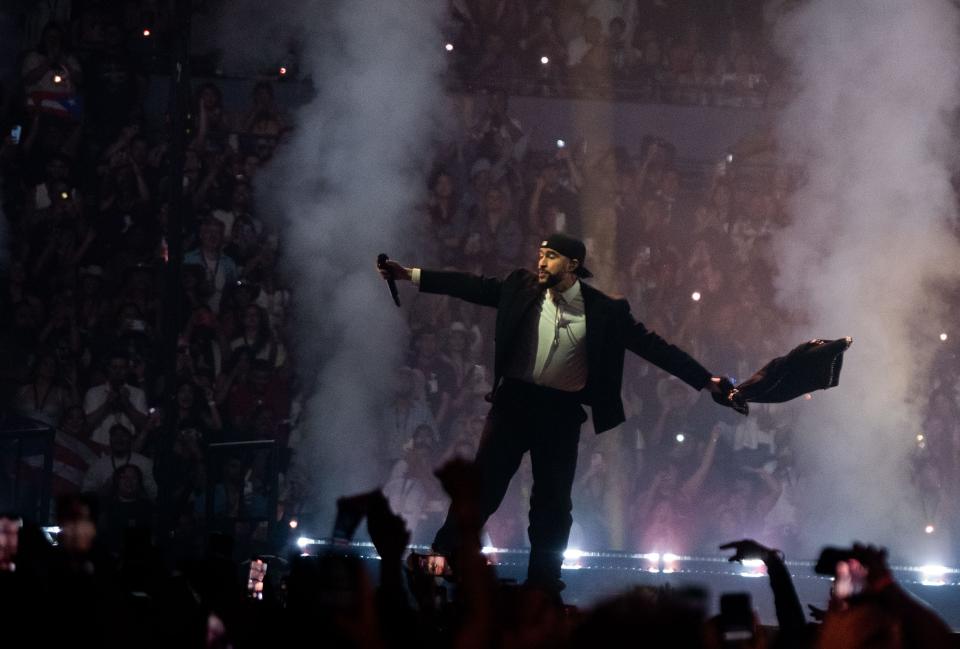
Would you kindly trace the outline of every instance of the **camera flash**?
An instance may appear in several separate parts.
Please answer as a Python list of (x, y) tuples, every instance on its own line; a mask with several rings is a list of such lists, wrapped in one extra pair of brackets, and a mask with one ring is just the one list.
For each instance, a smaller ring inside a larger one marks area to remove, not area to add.
[(948, 334), (944, 332), (942, 333), (941, 333), (939, 337), (942, 342), (946, 342), (948, 339)]
[(935, 529), (935, 528), (932, 524), (928, 524), (924, 529), (924, 530), (926, 534), (930, 534), (934, 533)]
[(675, 436), (676, 441), (679, 443), (683, 443), (685, 440), (685, 435), (682, 433), (680, 433)]
[(69, 194), (66, 192), (61, 192), (60, 197), (62, 198), (60, 199), (66, 200), (69, 198)]
[(282, 65), (279, 69), (279, 73), (282, 77), (283, 76), (287, 74), (287, 68), (283, 66)]
[(454, 50), (454, 46), (451, 42), (447, 42), (444, 47), (447, 52), (451, 52)]
[(289, 526), (291, 529), (295, 529), (298, 527), (298, 523), (297, 519), (291, 519), (289, 522)]
[(540, 59), (541, 64), (546, 65), (550, 62), (549, 57), (545, 56), (542, 56)]
[(727, 154), (726, 158), (726, 162), (731, 163), (733, 162), (734, 158), (733, 154)]
[(558, 139), (556, 142), (556, 146), (559, 148), (564, 148), (565, 146), (565, 141), (562, 139)]
[(924, 435), (921, 433), (919, 434), (917, 434), (916, 437), (917, 442), (923, 442), (925, 438), (924, 439)]
[(62, 83), (63, 79), (61, 75), (57, 74), (55, 74), (53, 78), (53, 83), (58, 84)]
[(696, 302), (696, 301), (700, 301), (701, 297), (702, 297), (700, 291), (696, 291), (691, 294), (691, 299)]
[(142, 33), (144, 38), (149, 38), (151, 35), (151, 30), (146, 28), (144, 28)]

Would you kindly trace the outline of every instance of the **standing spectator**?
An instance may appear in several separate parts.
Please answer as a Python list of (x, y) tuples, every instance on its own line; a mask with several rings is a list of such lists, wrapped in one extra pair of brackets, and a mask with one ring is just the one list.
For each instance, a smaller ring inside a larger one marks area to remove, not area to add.
[[(582, 182), (579, 171), (566, 147), (558, 149), (553, 159), (548, 161), (537, 178), (530, 201), (528, 214), (529, 218), (528, 228), (530, 232), (546, 232), (557, 231), (567, 233), (573, 236), (581, 236), (581, 229), (578, 200), (576, 191)], [(568, 187), (561, 182), (561, 174), (565, 169), (568, 174), (570, 182)]]
[(603, 36), (602, 31), (603, 29), (602, 24), (597, 18), (592, 17), (583, 19), (581, 25), (581, 32), (567, 43), (567, 63), (570, 68), (577, 68), (583, 61), (589, 51), (596, 46), (602, 43)]
[(642, 53), (633, 47), (633, 30), (624, 19), (618, 16), (610, 20), (606, 43), (611, 69), (614, 76), (619, 79), (628, 78), (636, 63), (640, 60)]
[(75, 200), (79, 197), (76, 189), (73, 185), (70, 172), (70, 162), (66, 157), (60, 154), (54, 154), (47, 161), (45, 167), (45, 174), (42, 180), (29, 192), (25, 205), (24, 218), (32, 221), (32, 215), (49, 210), (53, 204), (53, 198), (56, 194), (56, 188), (64, 184), (68, 186), (67, 192), (69, 196)]
[(193, 431), (188, 435), (202, 442), (210, 439), (211, 434), (216, 434), (220, 432), (223, 426), (217, 405), (209, 388), (203, 391), (193, 383), (189, 382), (180, 383), (176, 394), (177, 416), (178, 427), (180, 431)]
[(466, 221), (466, 214), (456, 189), (453, 177), (444, 170), (437, 172), (431, 185), (427, 206), (430, 227), (432, 235), (437, 242), (439, 261), (443, 266), (453, 262), (459, 253), (465, 233)]
[[(519, 119), (508, 114), (508, 95), (504, 90), (496, 89), (489, 94), (486, 111), (472, 128), (471, 135), (476, 144), (480, 156), (496, 160), (498, 151), (502, 148), (506, 158), (518, 161), (524, 157), (527, 148), (528, 138), (524, 132)], [(495, 174), (493, 180), (498, 180), (500, 176)]]
[(486, 271), (496, 274), (515, 264), (522, 242), (522, 232), (513, 212), (505, 186), (489, 187), (486, 195), (484, 205), (473, 211), (468, 222), (468, 233), (463, 251), (465, 255), (473, 261), (482, 264)]
[(153, 476), (153, 462), (145, 456), (133, 450), (133, 431), (123, 425), (117, 424), (111, 427), (109, 431), (109, 448), (107, 453), (102, 456), (90, 466), (83, 480), (83, 490), (109, 494), (113, 486), (113, 479), (117, 469), (126, 465), (134, 465), (140, 470), (146, 494), (152, 499), (156, 498), (157, 492), (157, 486)]
[(95, 264), (79, 268), (79, 294), (77, 306), (77, 322), (82, 338), (88, 342), (93, 333), (100, 327), (105, 318), (106, 304), (103, 279), (103, 269)]
[(82, 70), (79, 61), (65, 49), (65, 33), (57, 23), (48, 23), (43, 32), (40, 43), (36, 49), (26, 55), (22, 67), (22, 79), (25, 89), (27, 107), (31, 110), (55, 116), (62, 119), (79, 120), (80, 110), (77, 100), (77, 91), (83, 80)]
[(216, 376), (221, 372), (223, 358), (227, 344), (222, 332), (217, 315), (204, 305), (194, 310), (181, 336), (181, 343), (187, 353), (187, 357), (183, 360), (189, 364), (189, 369), (185, 367), (181, 379), (186, 380), (193, 380), (196, 375), (201, 372), (209, 372), (212, 376)]
[(224, 458), (221, 470), (220, 480), (215, 484), (213, 492), (213, 512), (219, 518), (234, 519), (246, 517), (265, 517), (268, 507), (268, 500), (263, 491), (254, 490), (255, 468), (240, 455), (231, 455)]
[(385, 411), (386, 441), (383, 460), (392, 463), (401, 457), (403, 450), (413, 437), (415, 431), (422, 425), (428, 426), (432, 431), (436, 431), (436, 424), (427, 402), (423, 397), (423, 377), (415, 370), (409, 367), (403, 367), (396, 371), (394, 398)]
[(559, 70), (567, 56), (567, 51), (562, 39), (555, 29), (553, 17), (548, 13), (543, 13), (533, 19), (534, 29), (520, 41), (520, 47), (524, 57), (524, 62), (522, 66), (528, 73), (537, 71), (542, 65), (539, 60), (544, 56), (548, 57), (552, 69)]
[(286, 129), (286, 120), (275, 101), (273, 87), (270, 83), (262, 81), (255, 84), (251, 94), (251, 105), (239, 118), (237, 132), (242, 133), (267, 134), (276, 136)]
[(476, 356), (470, 349), (469, 340), (473, 333), (460, 321), (455, 321), (450, 324), (444, 341), (442, 357), (452, 372), (455, 387), (452, 393), (451, 412), (460, 413), (462, 409), (474, 395), (474, 386), (479, 382), (484, 382), (482, 366), (475, 364)]
[(147, 403), (144, 391), (126, 382), (130, 366), (127, 356), (119, 352), (114, 352), (107, 357), (105, 365), (106, 379), (102, 384), (90, 388), (85, 395), (83, 405), (89, 426), (93, 429), (92, 441), (106, 447), (111, 439), (110, 432), (113, 425), (120, 424), (128, 430), (140, 429), (147, 421)]
[(224, 240), (232, 240), (234, 231), (235, 223), (242, 219), (253, 220), (250, 215), (251, 197), (251, 186), (245, 181), (238, 180), (233, 185), (229, 206), (225, 209), (215, 209), (211, 215), (224, 223)]
[(33, 287), (28, 285), (28, 276), (24, 262), (18, 259), (10, 260), (6, 286), (0, 301), (3, 307), (0, 320), (6, 330), (12, 324), (16, 306), (21, 304), (30, 311), (35, 319), (39, 319), (43, 312), (43, 305), (40, 299), (33, 291)]
[(183, 264), (193, 264), (202, 266), (204, 273), (205, 291), (207, 296), (207, 304), (214, 313), (219, 313), (222, 298), (225, 287), (234, 285), (238, 275), (237, 266), (233, 259), (223, 253), (225, 226), (223, 222), (211, 217), (204, 220), (200, 226), (199, 233), (200, 244), (199, 248), (189, 252), (184, 257)]
[(138, 69), (137, 63), (127, 51), (122, 30), (110, 20), (103, 31), (102, 46), (83, 59), (87, 68), (86, 72), (85, 106), (93, 136), (99, 139), (112, 136), (118, 125), (123, 123), (138, 107), (143, 89), (146, 85), (142, 69)]
[(110, 479), (109, 495), (104, 504), (102, 521), (99, 527), (100, 535), (108, 548), (114, 552), (118, 553), (124, 550), (131, 532), (149, 533), (154, 527), (154, 507), (148, 495), (144, 473), (138, 465), (129, 463), (118, 466)]
[(197, 107), (194, 115), (198, 116), (198, 121), (196, 125), (196, 135), (189, 148), (196, 150), (202, 154), (222, 154), (227, 150), (229, 134), (223, 112), (222, 94), (219, 88), (213, 83), (205, 83), (197, 90)]
[(248, 304), (242, 311), (240, 335), (234, 338), (230, 344), (231, 351), (243, 347), (250, 348), (255, 358), (267, 361), (274, 367), (278, 368), (284, 366), (287, 360), (286, 350), (282, 343), (277, 340), (271, 329), (266, 311), (261, 307), (255, 304)]
[(477, 83), (484, 86), (502, 88), (510, 80), (516, 78), (518, 69), (515, 59), (512, 55), (503, 36), (495, 31), (485, 35), (483, 50), (472, 74)]
[(434, 526), (442, 523), (442, 515), (446, 508), (445, 499), (433, 474), (433, 467), (436, 462), (436, 446), (434, 432), (426, 425), (421, 425), (415, 430), (410, 448), (404, 453), (403, 458), (397, 461), (391, 470), (390, 477), (383, 489), (384, 494), (391, 503), (391, 508), (405, 519), (414, 543), (429, 543)]
[(15, 406), (18, 412), (24, 416), (54, 426), (60, 422), (62, 415), (67, 408), (79, 400), (72, 382), (65, 385), (61, 384), (60, 377), (66, 374), (59, 371), (57, 357), (51, 353), (44, 353), (37, 358), (32, 381), (20, 389), (16, 395)]
[(490, 185), (491, 175), (491, 166), (490, 161), (484, 158), (480, 158), (474, 162), (470, 169), (470, 183), (463, 195), (462, 208), (467, 214), (471, 213), (483, 200)]
[[(275, 372), (273, 364), (268, 361), (260, 359), (253, 359), (245, 381), (238, 383), (234, 380), (229, 392), (227, 404), (228, 419), (233, 435), (248, 431), (254, 422), (253, 416), (259, 409), (266, 408), (273, 416), (275, 422), (288, 419), (290, 407), (289, 390), (285, 381)], [(238, 352), (244, 348), (238, 348)]]
[(574, 73), (580, 77), (582, 81), (588, 85), (605, 87), (610, 85), (610, 75), (611, 53), (607, 42), (603, 36), (603, 24), (596, 17), (587, 17), (584, 24), (584, 39), (588, 46), (579, 62), (574, 69)]
[(425, 382), (425, 396), (432, 412), (437, 427), (442, 429), (450, 413), (451, 403), (456, 391), (457, 383), (453, 369), (440, 353), (437, 335), (434, 331), (426, 330), (417, 334), (414, 340), (414, 353), (411, 365), (414, 369), (421, 373)]
[(641, 55), (636, 67), (636, 78), (644, 87), (646, 97), (652, 99), (659, 98), (659, 85), (663, 80), (665, 72), (663, 49), (659, 35), (651, 30), (643, 33), (640, 49)]

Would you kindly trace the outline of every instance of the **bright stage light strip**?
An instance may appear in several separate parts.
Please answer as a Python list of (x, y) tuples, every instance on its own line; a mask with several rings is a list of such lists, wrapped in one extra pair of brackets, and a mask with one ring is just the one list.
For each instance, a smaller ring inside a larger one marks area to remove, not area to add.
[[(602, 559), (630, 560), (657, 564), (656, 572), (660, 573), (660, 560), (676, 565), (670, 572), (682, 573), (686, 572), (701, 573), (705, 571), (685, 569), (680, 564), (687, 562), (727, 565), (731, 570), (717, 570), (718, 574), (751, 578), (767, 576), (754, 569), (759, 567), (758, 560), (746, 560), (742, 571), (725, 557), (702, 557), (659, 552), (637, 553), (602, 551), (589, 551), (571, 548), (565, 552), (565, 560)], [(890, 565), (891, 572), (898, 573), (899, 580), (931, 586), (960, 585), (960, 569), (934, 564), (919, 565)], [(812, 569), (817, 562), (806, 560), (792, 560), (784, 562), (795, 577), (831, 579), (829, 577), (813, 574)], [(529, 548), (500, 548), (492, 546), (483, 546), (481, 552), (486, 555), (529, 555)], [(336, 546), (330, 539), (312, 539), (300, 536), (296, 544), (302, 549), (311, 546)], [(578, 568), (649, 571), (649, 568), (616, 566), (582, 566)], [(354, 541), (344, 546), (353, 548), (376, 549), (371, 542)], [(431, 552), (431, 546), (413, 544), (408, 546), (409, 551)], [(379, 559), (374, 551), (368, 558)], [(56, 528), (43, 528), (47, 531), (60, 530)], [(808, 574), (796, 569), (805, 569)]]

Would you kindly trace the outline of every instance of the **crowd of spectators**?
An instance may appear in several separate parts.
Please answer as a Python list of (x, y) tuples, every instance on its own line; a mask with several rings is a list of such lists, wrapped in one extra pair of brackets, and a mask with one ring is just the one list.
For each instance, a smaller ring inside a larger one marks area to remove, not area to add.
[[(128, 524), (153, 529), (192, 529), (208, 515), (260, 519), (239, 526), (250, 538), (265, 536), (264, 520), (275, 501), (278, 519), (284, 517), (285, 496), (275, 478), (289, 463), (292, 370), (284, 340), (290, 293), (276, 272), (279, 236), (254, 210), (251, 193), (257, 170), (269, 161), (287, 126), (269, 83), (251, 83), (249, 104), (227, 108), (215, 83), (197, 83), (188, 118), (183, 178), (172, 179), (170, 116), (144, 114), (146, 81), (128, 30), (102, 10), (95, 30), (83, 12), (70, 28), (48, 23), (34, 48), (22, 57), (20, 82), (4, 96), (6, 135), (1, 151), (7, 260), (3, 281), (0, 390), (5, 407), (20, 416), (54, 429), (52, 499), (81, 491), (99, 493), (105, 520), (135, 501)], [(42, 454), (29, 445), (4, 449), (4, 502), (36, 500), (36, 490), (9, 487), (15, 482), (30, 483), (23, 467), (42, 471)], [(184, 250), (179, 288), (182, 320), (164, 298), (165, 275), (174, 236)], [(257, 452), (224, 446), (216, 462), (211, 462), (210, 445), (252, 440), (272, 441), (277, 451)], [(173, 186), (183, 190), (179, 232), (168, 227)], [(170, 330), (178, 332), (176, 376), (164, 372)], [(34, 508), (31, 517), (48, 517)]]
[[(198, 588), (205, 606), (228, 599), (230, 556), (270, 548), (272, 523), (286, 523), (306, 505), (289, 470), (304, 432), (296, 427), (301, 395), (288, 330), (293, 295), (276, 265), (283, 251), (282, 232), (255, 210), (254, 178), (292, 129), (268, 82), (251, 83), (248, 105), (227, 106), (215, 82), (197, 83), (190, 111), (183, 178), (172, 178), (170, 116), (145, 116), (143, 68), (138, 66), (138, 40), (106, 13), (95, 26), (83, 13), (69, 30), (51, 23), (22, 60), (20, 85), (7, 89), (3, 126), (22, 126), (2, 143), (3, 208), (9, 253), (0, 298), (0, 398), (16, 415), (53, 428), (52, 487), (63, 550), (52, 563), (69, 584), (62, 597), (123, 582), (127, 593), (159, 584), (152, 547), (163, 546), (169, 560), (200, 556), (211, 532), (228, 534), (242, 551), (214, 543), (186, 583), (171, 585), (167, 606), (185, 606), (182, 589)], [(499, 275), (532, 262), (543, 233), (559, 229), (586, 239), (603, 290), (627, 296), (636, 316), (718, 372), (741, 378), (783, 350), (767, 323), (788, 321), (790, 314), (774, 312), (765, 241), (789, 222), (788, 197), (802, 179), (795, 169), (727, 158), (708, 168), (685, 165), (669, 142), (652, 137), (590, 152), (576, 140), (551, 151), (532, 150), (523, 124), (511, 114), (499, 67), (518, 60), (518, 50), (496, 52), (496, 39), (562, 63), (570, 79), (598, 79), (589, 66), (622, 66), (623, 77), (679, 79), (684, 65), (717, 70), (713, 57), (746, 72), (763, 58), (743, 37), (760, 29), (734, 9), (751, 3), (722, 3), (718, 34), (704, 35), (678, 3), (541, 2), (453, 2), (464, 28), (453, 46), (466, 75), (493, 88), (479, 93), (467, 128), (439, 150), (419, 209), (424, 255), (419, 263)], [(370, 535), (387, 558), (376, 607), (355, 564), (321, 564), (338, 597), (290, 588), (291, 606), (298, 596), (349, 605), (359, 626), (365, 614), (464, 643), (496, 614), (498, 642), (523, 646), (558, 642), (585, 643), (591, 625), (610, 623), (603, 633), (664, 618), (678, 623), (691, 613), (665, 594), (637, 592), (577, 620), (526, 591), (511, 590), (502, 609), (493, 610), (492, 584), (478, 577), (466, 591), (474, 618), (416, 620), (398, 599), (399, 545), (428, 542), (460, 485), (449, 471), (439, 484), (432, 471), (442, 461), (474, 454), (483, 427), (491, 376), (493, 317), (474, 305), (438, 296), (417, 296), (407, 311), (411, 345), (384, 416), (379, 462), (391, 514), (371, 518)], [(627, 423), (599, 438), (584, 431), (576, 486), (573, 543), (586, 548), (671, 552), (713, 551), (720, 542), (750, 534), (790, 551), (798, 529), (798, 471), (791, 444), (792, 407), (735, 420), (646, 363), (629, 362), (624, 381)], [(915, 475), (949, 529), (958, 481), (955, 404), (946, 385), (933, 395)], [(484, 532), (485, 545), (523, 547), (532, 478), (527, 464)], [(36, 493), (28, 487), (45, 463), (30, 447), (1, 441), (0, 501), (18, 506)], [(164, 339), (171, 313), (162, 291), (172, 238), (184, 249), (175, 384), (163, 373)], [(175, 185), (185, 194), (180, 231), (170, 231), (170, 200)], [(136, 601), (123, 602), (135, 614), (114, 630), (153, 615)], [(551, 31), (571, 21), (585, 34), (562, 39)], [(33, 539), (20, 564), (40, 571), (35, 561)], [(624, 618), (624, 607), (649, 612), (644, 622)], [(415, 593), (425, 616), (433, 597), (429, 590)], [(521, 638), (530, 627), (561, 637)], [(110, 572), (106, 557), (123, 558), (120, 572)]]
[(765, 42), (764, 3), (758, 0), (713, 3), (682, 0), (546, 0), (531, 2), (504, 0), (451, 0), (448, 48), (456, 81), (467, 86), (502, 87), (512, 93), (575, 96), (613, 96), (637, 100), (699, 105), (760, 107), (766, 105), (769, 96), (775, 100), (782, 67)]
[(129, 535), (122, 562), (114, 563), (104, 554), (95, 503), (86, 497), (66, 496), (58, 504), (61, 526), (56, 547), (47, 543), (37, 527), (0, 514), (0, 603), (15, 622), (4, 636), (13, 645), (154, 646), (226, 647), (295, 646), (311, 641), (325, 646), (379, 649), (391, 647), (507, 647), (515, 649), (642, 646), (667, 649), (759, 648), (938, 649), (956, 646), (944, 621), (895, 582), (882, 549), (855, 544), (846, 550), (824, 550), (815, 570), (834, 575), (832, 586), (809, 609), (809, 623), (782, 552), (749, 539), (724, 543), (719, 549), (732, 551), (729, 562), (757, 562), (769, 578), (777, 627), (762, 626), (746, 593), (722, 594), (717, 616), (702, 588), (635, 587), (585, 608), (565, 605), (557, 593), (498, 579), (482, 550), (477, 475), (471, 462), (460, 459), (445, 464), (436, 473), (458, 525), (453, 573), (427, 556), (406, 552), (411, 537), (402, 517), (393, 512), (382, 492), (373, 492), (343, 499), (364, 510), (367, 530), (377, 554), (376, 570), (342, 546), (285, 560), (271, 555), (235, 562), (228, 539), (213, 537), (201, 559), (182, 563), (174, 574), (165, 573), (144, 539)]
[[(198, 532), (210, 516), (290, 518), (303, 509), (302, 487), (287, 471), (304, 432), (295, 427), (301, 397), (287, 345), (291, 292), (277, 268), (283, 234), (254, 208), (253, 180), (291, 128), (268, 82), (251, 83), (248, 105), (226, 106), (216, 82), (197, 82), (188, 125), (181, 233), (167, 231), (171, 192), (169, 116), (144, 115), (144, 82), (129, 32), (108, 21), (88, 35), (84, 13), (68, 31), (51, 24), (23, 59), (21, 86), (8, 94), (6, 122), (23, 126), (17, 142), (9, 136), (3, 144), (4, 202), (10, 250), (0, 340), (3, 398), (20, 415), (56, 428), (53, 496), (90, 489), (107, 499), (117, 487), (116, 469), (132, 464), (140, 470), (127, 476), (161, 528)], [(572, 140), (560, 149), (534, 150), (503, 89), (493, 87), (461, 103), (463, 130), (438, 147), (435, 166), (425, 186), (419, 223), (426, 264), (498, 275), (531, 263), (544, 233), (560, 229), (585, 239), (600, 288), (627, 297), (637, 318), (693, 354), (712, 370), (740, 379), (785, 350), (770, 323), (789, 324), (790, 313), (774, 311), (767, 241), (789, 222), (789, 196), (801, 180), (799, 170), (729, 156), (709, 168), (679, 160), (671, 143), (652, 137), (603, 149)], [(797, 537), (799, 468), (794, 463), (790, 421), (799, 404), (737, 422), (645, 363), (629, 362), (624, 381), (627, 423), (601, 438), (583, 434), (572, 543), (583, 547), (680, 553), (710, 548), (719, 540), (744, 531), (787, 547)], [(482, 430), (491, 377), (492, 317), (475, 305), (439, 296), (417, 296), (407, 312), (411, 340), (406, 364), (396, 370), (396, 391), (385, 410), (379, 461), (385, 491), (419, 543), (428, 543), (447, 506), (430, 472), (440, 460), (473, 454)], [(949, 385), (935, 392), (915, 471), (917, 483), (944, 531), (958, 518), (949, 505), (957, 481)], [(161, 294), (170, 239), (179, 235), (184, 252), (181, 285), (182, 307), (175, 386), (163, 374), (163, 337), (169, 313)], [(487, 531), (491, 546), (523, 547), (531, 477), (525, 465)], [(278, 452), (242, 454), (222, 444), (271, 439)], [(237, 524), (232, 530), (265, 542), (263, 525)], [(172, 441), (165, 432), (173, 418), (178, 430)], [(26, 464), (40, 471), (42, 459), (33, 455)]]

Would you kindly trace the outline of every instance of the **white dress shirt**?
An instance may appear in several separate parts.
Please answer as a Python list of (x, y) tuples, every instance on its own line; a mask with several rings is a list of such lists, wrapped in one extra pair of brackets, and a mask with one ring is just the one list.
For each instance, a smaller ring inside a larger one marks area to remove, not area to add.
[(531, 373), (522, 378), (538, 385), (571, 392), (579, 391), (586, 385), (587, 375), (586, 332), (586, 320), (580, 282), (578, 280), (562, 294), (551, 290), (545, 291), (537, 306), (539, 313), (536, 335), (536, 356)]
[[(537, 326), (530, 331), (521, 333), (514, 356), (506, 369), (505, 376), (568, 392), (575, 392), (584, 388), (587, 380), (586, 319), (580, 281), (576, 280), (572, 286), (557, 295), (553, 290), (544, 291), (535, 308), (537, 312)], [(420, 285), (420, 268), (412, 268), (411, 279), (416, 286)], [(534, 344), (536, 348), (535, 357), (533, 349)], [(528, 362), (533, 356), (533, 363)]]

